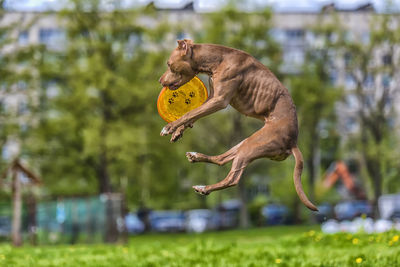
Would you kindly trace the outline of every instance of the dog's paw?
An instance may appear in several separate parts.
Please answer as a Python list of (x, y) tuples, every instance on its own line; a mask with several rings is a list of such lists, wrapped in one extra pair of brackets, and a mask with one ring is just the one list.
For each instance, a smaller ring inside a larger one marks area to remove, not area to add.
[(168, 133), (168, 131), (166, 127), (164, 127), (160, 133), (161, 136), (166, 136)]
[(182, 125), (179, 127), (174, 131), (170, 140), (170, 142), (175, 142), (180, 139), (183, 135), (184, 129), (185, 131), (185, 127), (186, 126)]
[(172, 143), (178, 141), (183, 135), (184, 134), (180, 134), (174, 133), (171, 138), (170, 141)]
[(199, 153), (195, 152), (186, 152), (186, 156), (188, 160), (188, 161), (192, 163), (197, 162), (197, 154)]
[(165, 126), (160, 133), (161, 136), (165, 136), (172, 133), (173, 131), (172, 132), (172, 127), (169, 126), (169, 124)]
[(175, 132), (176, 128), (173, 123), (170, 123), (168, 124), (164, 127), (163, 128), (161, 132), (160, 133), (161, 136), (165, 136), (169, 134), (171, 134)]
[(210, 193), (204, 189), (207, 187), (204, 185), (195, 185), (197, 186), (192, 186), (192, 187), (195, 191), (195, 192), (200, 194), (203, 195), (207, 195)]

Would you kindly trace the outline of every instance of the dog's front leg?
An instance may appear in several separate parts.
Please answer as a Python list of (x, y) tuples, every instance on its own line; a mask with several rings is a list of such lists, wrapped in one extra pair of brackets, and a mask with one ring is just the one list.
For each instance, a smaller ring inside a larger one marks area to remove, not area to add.
[(222, 109), (226, 108), (233, 96), (238, 84), (238, 80), (232, 79), (224, 82), (219, 83), (219, 86), (215, 86), (214, 94), (204, 103), (200, 106), (190, 111), (177, 120), (166, 125), (162, 130), (160, 134), (162, 136), (172, 134), (179, 129), (178, 134), (174, 134), (175, 138), (171, 138), (172, 143), (177, 140), (181, 137), (184, 130), (192, 125), (196, 121), (200, 118), (216, 112)]
[(177, 141), (179, 139), (183, 136), (183, 133), (186, 128), (192, 128), (193, 126), (193, 124), (184, 125), (186, 124), (179, 126), (173, 133), (170, 141), (173, 142)]
[[(166, 125), (161, 132), (161, 136), (166, 136), (164, 135), (172, 134), (179, 130), (175, 136), (180, 137), (185, 129), (193, 125), (193, 123), (202, 117), (206, 116), (222, 109), (226, 108), (229, 103), (229, 100), (227, 100), (222, 97), (214, 97), (210, 99), (202, 105), (190, 111), (183, 116), (179, 119)], [(170, 140), (173, 142), (179, 139), (174, 139), (174, 138)]]
[(171, 143), (177, 141), (182, 135), (184, 130), (189, 127), (192, 127), (194, 122), (198, 119), (204, 116), (208, 115), (224, 108), (230, 103), (223, 100), (225, 99), (213, 97), (206, 102), (202, 105), (190, 111), (183, 116), (177, 120), (166, 125), (162, 130), (160, 134), (161, 136), (165, 136), (169, 134), (174, 134), (171, 139)]

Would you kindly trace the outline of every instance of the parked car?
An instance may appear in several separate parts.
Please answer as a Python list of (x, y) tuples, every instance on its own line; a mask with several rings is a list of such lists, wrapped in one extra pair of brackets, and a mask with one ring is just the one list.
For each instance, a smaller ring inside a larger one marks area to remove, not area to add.
[(185, 231), (185, 217), (183, 212), (181, 211), (154, 211), (150, 213), (150, 224), (153, 231), (160, 232), (178, 232)]
[(395, 221), (400, 221), (400, 210), (398, 207), (397, 209), (393, 211), (389, 218), (390, 220)]
[(144, 224), (143, 223), (138, 217), (135, 213), (128, 213), (125, 218), (125, 224), (128, 232), (131, 233), (136, 234), (144, 232), (145, 228)]
[(315, 213), (316, 218), (319, 223), (325, 222), (328, 220), (333, 218), (333, 207), (331, 204), (327, 203), (323, 203), (317, 207), (319, 212)]
[(0, 237), (6, 237), (10, 236), (11, 232), (11, 218), (8, 216), (0, 216)]
[(213, 230), (217, 228), (217, 218), (216, 213), (212, 211), (207, 209), (197, 209), (193, 210), (190, 210), (186, 212), (186, 231), (200, 233), (209, 230)]
[(387, 219), (396, 220), (400, 219), (400, 194), (385, 194), (387, 195), (382, 195), (378, 200), (378, 204), (379, 208), (380, 216), (383, 219)]
[(269, 225), (274, 225), (283, 224), (287, 221), (289, 213), (288, 209), (286, 206), (279, 204), (271, 204), (264, 206), (261, 211), (262, 214), (265, 219), (266, 223)]
[(355, 200), (353, 201), (348, 201), (337, 204), (334, 209), (335, 215), (338, 220), (351, 220), (362, 215), (366, 215), (367, 217), (371, 217), (372, 213), (372, 207), (367, 201), (361, 200)]
[(216, 210), (216, 216), (215, 220), (217, 225), (217, 229), (228, 229), (235, 228), (239, 226), (239, 218), (241, 203), (240, 201), (236, 199), (232, 199), (224, 202), (217, 207)]

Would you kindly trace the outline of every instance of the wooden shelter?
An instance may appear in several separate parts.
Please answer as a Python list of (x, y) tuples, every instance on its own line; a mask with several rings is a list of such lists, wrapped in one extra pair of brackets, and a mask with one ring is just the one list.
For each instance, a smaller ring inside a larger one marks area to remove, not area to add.
[[(19, 158), (17, 158), (11, 162), (1, 176), (1, 180), (6, 179), (10, 174), (11, 176), (12, 200), (12, 208), (13, 212), (11, 233), (12, 243), (14, 246), (18, 246), (22, 245), (21, 229), (22, 207), (22, 191), (21, 174), (28, 178), (32, 185), (37, 185), (41, 183), (41, 180), (31, 171), (22, 164)], [(35, 204), (36, 202), (33, 195), (29, 196), (29, 200), (28, 210), (35, 209)], [(31, 210), (27, 212), (32, 213)], [(33, 214), (35, 213), (33, 210)]]

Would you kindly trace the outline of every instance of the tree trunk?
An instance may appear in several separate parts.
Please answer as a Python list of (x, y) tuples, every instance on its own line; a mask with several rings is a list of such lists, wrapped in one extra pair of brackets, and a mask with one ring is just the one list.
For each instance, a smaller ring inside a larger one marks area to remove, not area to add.
[(109, 193), (111, 192), (111, 188), (109, 175), (108, 170), (108, 164), (105, 150), (103, 150), (99, 156), (99, 165), (97, 169), (97, 173), (99, 184), (99, 192), (100, 194), (105, 193)]
[(378, 198), (382, 195), (382, 177), (380, 169), (380, 163), (379, 158), (375, 158), (367, 156), (365, 160), (367, 165), (367, 170), (373, 186), (373, 193), (374, 193), (372, 201), (373, 209), (373, 216), (376, 220), (379, 216)]
[[(239, 223), (241, 228), (247, 228), (250, 226), (249, 219), (249, 215), (247, 205), (247, 200), (245, 183), (243, 179), (243, 178), (239, 181), (238, 188), (238, 195), (240, 202)], [(237, 113), (233, 115), (233, 129), (230, 142), (232, 147), (233, 146), (235, 145), (239, 142), (243, 135), (243, 126), (241, 122), (241, 114)]]
[(301, 214), (301, 210), (300, 201), (296, 194), (293, 200), (293, 207), (292, 205), (293, 213), (293, 223), (296, 224), (300, 224), (302, 223)]
[[(371, 129), (376, 126), (366, 123), (365, 118), (362, 122), (361, 133), (361, 138), (363, 157), (366, 164), (366, 168), (368, 175), (371, 180), (373, 187), (373, 197), (372, 201), (373, 209), (373, 218), (377, 219), (379, 216), (378, 200), (382, 193), (382, 179), (380, 155), (380, 149), (378, 149), (378, 153), (374, 153), (374, 155), (370, 155), (370, 152), (368, 152), (368, 147), (370, 146), (370, 142), (374, 142), (374, 145), (379, 147), (382, 141), (381, 135), (383, 137), (382, 129)], [(367, 133), (368, 129), (373, 135), (373, 141), (367, 137)]]
[(21, 224), (22, 206), (21, 185), (18, 176), (17, 172), (14, 168), (12, 171), (13, 172), (12, 177), (12, 195), (13, 203), (12, 201), (13, 208), (12, 229), (12, 244), (15, 246), (21, 246), (22, 244), (21, 231)]
[(239, 198), (241, 203), (240, 210), (240, 221), (239, 219), (240, 227), (243, 228), (249, 228), (250, 224), (249, 219), (249, 214), (247, 206), (247, 197), (246, 188), (243, 180), (241, 180), (238, 185)]
[[(312, 135), (312, 140), (310, 143), (309, 151), (310, 151), (309, 157), (306, 159), (306, 163), (308, 171), (309, 177), (308, 181), (309, 181), (308, 195), (311, 202), (315, 203), (315, 182), (317, 179), (317, 175), (319, 172), (320, 157), (319, 144), (319, 137), (317, 131), (316, 125), (314, 128), (315, 132)], [(316, 218), (314, 213), (310, 213), (310, 218), (312, 222), (316, 222)]]
[(107, 126), (108, 122), (112, 121), (112, 113), (110, 108), (113, 103), (110, 97), (106, 91), (101, 91), (100, 96), (103, 105), (102, 116), (102, 124), (100, 130), (100, 145), (99, 164), (98, 169), (99, 189), (99, 193), (111, 193), (112, 191), (109, 174), (108, 169), (108, 164), (107, 151), (108, 151), (106, 143), (107, 135)]
[(31, 191), (27, 198), (26, 202), (27, 206), (27, 210), (28, 216), (27, 215), (28, 221), (28, 227), (29, 237), (31, 245), (37, 245), (37, 237), (36, 218), (36, 200), (35, 195)]

